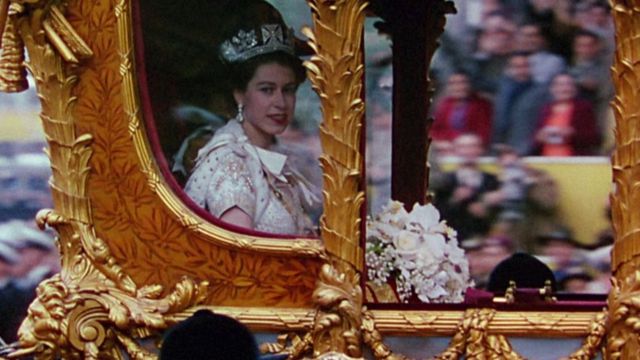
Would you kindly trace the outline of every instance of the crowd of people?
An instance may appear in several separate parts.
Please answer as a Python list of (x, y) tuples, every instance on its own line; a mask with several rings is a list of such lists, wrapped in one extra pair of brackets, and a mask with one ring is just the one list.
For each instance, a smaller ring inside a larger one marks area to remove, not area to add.
[[(485, 286), (495, 265), (520, 250), (533, 254), (551, 268), (561, 291), (606, 293), (609, 288), (609, 253), (612, 241), (610, 229), (596, 239), (575, 239), (570, 228), (558, 220), (557, 209), (561, 195), (553, 179), (546, 173), (526, 165), (520, 158), (524, 156), (560, 156), (605, 155), (610, 152), (613, 140), (613, 115), (608, 105), (614, 93), (609, 74), (613, 56), (614, 30), (609, 4), (599, 0), (559, 1), (533, 0), (470, 0), (457, 3), (458, 15), (449, 18), (442, 40), (442, 46), (434, 60), (432, 76), (438, 85), (433, 110), (434, 120), (430, 134), (433, 140), (434, 164), (448, 154), (459, 159), (459, 165), (454, 171), (432, 176), (431, 187), (435, 194), (434, 200), (444, 217), (457, 230), (469, 257), (472, 276), (480, 288)], [(488, 173), (480, 168), (478, 160), (481, 155), (496, 155), (497, 173)]]
[[(561, 290), (570, 292), (605, 293), (609, 290), (609, 253), (613, 239), (611, 229), (604, 229), (597, 239), (576, 239), (570, 229), (558, 219), (557, 213), (560, 196), (556, 183), (546, 172), (532, 167), (523, 162), (514, 149), (506, 146), (500, 148), (496, 163), (496, 172), (488, 172), (480, 164), (481, 155), (484, 151), (482, 139), (479, 135), (463, 134), (453, 141), (453, 152), (458, 161), (454, 170), (433, 172), (430, 183), (433, 193), (433, 202), (449, 225), (456, 229), (461, 246), (465, 248), (470, 264), (470, 271), (478, 288), (486, 286), (490, 274), (495, 265), (517, 252), (525, 252), (534, 255), (550, 267)], [(610, 217), (608, 210), (602, 215)]]
[(596, 155), (609, 153), (612, 140), (612, 114), (607, 105), (614, 94), (609, 72), (612, 63), (614, 30), (609, 6), (600, 0), (560, 1), (532, 0), (470, 0), (457, 3), (459, 14), (449, 19), (442, 40), (442, 46), (434, 60), (432, 77), (438, 85), (431, 134), (435, 146), (443, 155), (451, 150), (452, 141), (461, 134), (472, 133), (481, 137), (489, 153), (495, 153), (494, 145), (509, 145), (521, 156), (537, 155), (548, 156)]

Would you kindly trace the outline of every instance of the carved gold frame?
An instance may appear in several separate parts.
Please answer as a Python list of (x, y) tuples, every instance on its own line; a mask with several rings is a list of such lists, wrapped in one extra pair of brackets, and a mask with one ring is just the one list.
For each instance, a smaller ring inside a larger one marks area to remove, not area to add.
[[(613, 106), (618, 128), (616, 134), (617, 148), (613, 158), (614, 178), (618, 190), (612, 196), (615, 231), (618, 235), (613, 253), (614, 289), (609, 298), (609, 309), (603, 313), (511, 312), (481, 309), (442, 311), (365, 310), (360, 280), (363, 253), (360, 244), (360, 209), (365, 197), (359, 186), (363, 167), (360, 139), (363, 111), (362, 89), (362, 29), (366, 0), (307, 0), (313, 12), (313, 28), (305, 31), (316, 54), (306, 65), (315, 90), (320, 94), (324, 119), (320, 131), (323, 148), (324, 194), (325, 212), (321, 220), (322, 241), (265, 239), (237, 234), (201, 221), (180, 203), (159, 174), (142, 125), (133, 58), (131, 0), (69, 0), (0, 0), (0, 28), (2, 32), (2, 54), (0, 58), (0, 90), (11, 92), (25, 89), (25, 65), (34, 77), (42, 106), (41, 118), (46, 135), (53, 173), (50, 183), (56, 209), (39, 212), (37, 223), (56, 228), (62, 260), (61, 273), (43, 282), (20, 330), (20, 348), (11, 357), (34, 353), (39, 358), (96, 358), (105, 356), (121, 358), (123, 350), (135, 358), (155, 358), (140, 345), (140, 339), (153, 335), (189, 315), (200, 304), (235, 317), (254, 328), (297, 334), (283, 336), (277, 344), (265, 344), (265, 350), (280, 351), (288, 349), (293, 359), (308, 355), (318, 358), (361, 358), (365, 343), (378, 359), (397, 358), (382, 341), (382, 334), (393, 333), (452, 336), (450, 347), (438, 358), (518, 358), (505, 336), (585, 337), (584, 345), (570, 357), (584, 360), (596, 354), (607, 331), (607, 358), (627, 358), (638, 350), (639, 247), (636, 238), (640, 223), (633, 206), (638, 203), (638, 104), (635, 97), (637, 78), (638, 1), (613, 1), (618, 44), (613, 72), (617, 93)], [(444, 0), (433, 0), (439, 23), (444, 24)], [(29, 61), (25, 64), (24, 48), (29, 52)]]

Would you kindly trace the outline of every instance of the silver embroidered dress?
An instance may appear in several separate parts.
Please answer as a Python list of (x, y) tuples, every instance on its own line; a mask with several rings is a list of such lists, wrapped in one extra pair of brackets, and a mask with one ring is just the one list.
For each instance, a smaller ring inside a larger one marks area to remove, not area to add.
[(185, 186), (185, 191), (192, 200), (218, 218), (226, 211), (234, 207), (238, 207), (252, 218), (255, 230), (273, 233), (310, 235), (313, 231), (313, 224), (303, 209), (302, 201), (311, 204), (317, 200), (308, 181), (288, 164), (287, 156), (252, 145), (245, 134), (240, 123), (232, 119), (215, 133), (214, 137), (199, 151), (194, 170)]

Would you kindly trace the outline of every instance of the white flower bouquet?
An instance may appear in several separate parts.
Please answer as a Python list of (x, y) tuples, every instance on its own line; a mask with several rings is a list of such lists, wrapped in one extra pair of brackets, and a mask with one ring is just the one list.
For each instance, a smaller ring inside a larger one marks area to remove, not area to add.
[(446, 221), (440, 221), (440, 214), (432, 204), (423, 205), (415, 204), (411, 212), (407, 212), (401, 202), (391, 200), (374, 219), (368, 218), (367, 225), (366, 260), (368, 280), (377, 285), (384, 285), (395, 279), (396, 292), (402, 302), (408, 302), (416, 297), (423, 303), (463, 302), (465, 290), (474, 284), (470, 279), (468, 262), (463, 251), (458, 244), (455, 230), (446, 225)]

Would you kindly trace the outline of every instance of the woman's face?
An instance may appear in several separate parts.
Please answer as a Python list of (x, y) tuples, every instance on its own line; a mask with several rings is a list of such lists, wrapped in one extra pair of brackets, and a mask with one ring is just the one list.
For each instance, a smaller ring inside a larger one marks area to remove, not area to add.
[(577, 94), (577, 90), (574, 79), (568, 75), (563, 74), (555, 77), (552, 81), (550, 89), (551, 94), (556, 101), (567, 101), (573, 99)]
[(282, 133), (293, 118), (296, 100), (297, 83), (293, 70), (288, 67), (275, 63), (269, 63), (260, 65), (244, 91), (234, 90), (234, 97), (236, 102), (244, 106), (243, 114), (244, 118), (243, 126), (251, 142), (255, 145), (263, 147), (269, 146), (273, 141), (274, 136)]
[(471, 87), (470, 82), (467, 76), (463, 74), (454, 74), (449, 77), (447, 84), (447, 91), (449, 96), (457, 100), (461, 100), (465, 99), (469, 97), (471, 93)]

